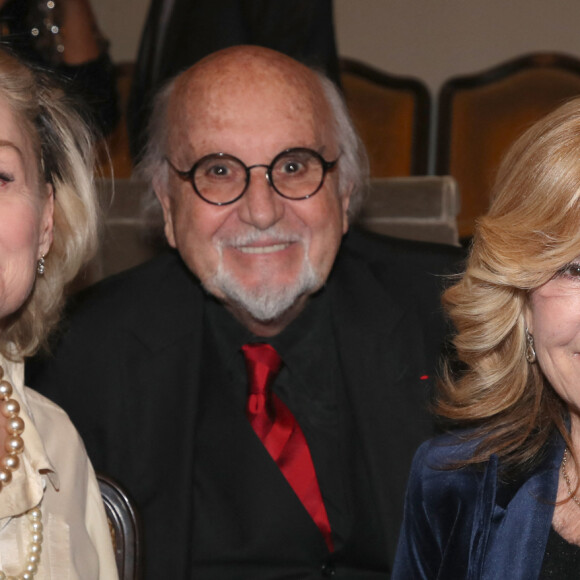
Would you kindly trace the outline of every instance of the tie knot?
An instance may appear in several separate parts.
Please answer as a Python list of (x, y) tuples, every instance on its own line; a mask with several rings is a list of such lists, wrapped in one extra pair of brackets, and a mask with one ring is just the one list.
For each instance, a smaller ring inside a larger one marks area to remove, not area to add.
[(245, 357), (251, 393), (256, 394), (265, 395), (267, 388), (278, 372), (281, 366), (281, 359), (277, 352), (271, 345), (264, 343), (252, 343), (243, 345), (242, 350)]

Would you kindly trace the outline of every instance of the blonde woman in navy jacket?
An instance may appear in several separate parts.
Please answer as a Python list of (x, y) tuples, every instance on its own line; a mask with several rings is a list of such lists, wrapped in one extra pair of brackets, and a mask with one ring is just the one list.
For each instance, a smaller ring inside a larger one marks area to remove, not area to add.
[(465, 274), (442, 298), (457, 331), (455, 342), (460, 368), (448, 369), (441, 383), (435, 410), (460, 429), (425, 443), (415, 455), (407, 492), (404, 519), (392, 579), (493, 579), (528, 580), (548, 578), (578, 578), (580, 567), (580, 492), (578, 481), (580, 454), (580, 98), (562, 106), (528, 130), (510, 150), (499, 172), (488, 214), (479, 221)]

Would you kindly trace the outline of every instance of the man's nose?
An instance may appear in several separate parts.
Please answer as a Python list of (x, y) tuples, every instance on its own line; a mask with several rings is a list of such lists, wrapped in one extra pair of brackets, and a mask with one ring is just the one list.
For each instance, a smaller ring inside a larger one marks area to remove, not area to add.
[(259, 229), (264, 230), (270, 227), (279, 221), (282, 217), (284, 213), (284, 199), (278, 195), (270, 183), (267, 177), (267, 167), (262, 165), (255, 165), (251, 167), (249, 184), (245, 193), (241, 200), (238, 212), (241, 220)]

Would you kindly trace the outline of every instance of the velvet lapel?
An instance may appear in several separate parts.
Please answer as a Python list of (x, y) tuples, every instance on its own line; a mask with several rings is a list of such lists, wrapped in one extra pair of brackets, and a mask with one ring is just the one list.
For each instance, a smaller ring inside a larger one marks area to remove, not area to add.
[[(557, 437), (549, 449), (547, 457), (539, 467), (512, 496), (504, 507), (494, 500), (492, 506), (487, 505), (491, 499), (492, 488), (488, 486), (488, 499), (483, 498), (482, 511), (487, 511), (488, 522), (483, 525), (490, 525), (489, 541), (481, 546), (485, 552), (478, 554), (479, 566), (482, 570), (480, 575), (473, 575), (473, 579), (492, 580), (502, 576), (511, 580), (526, 580), (537, 578), (541, 569), (554, 509), (558, 480), (559, 468), (564, 448), (561, 437)], [(495, 472), (491, 460), (487, 469)]]
[(492, 455), (487, 464), (480, 489), (478, 490), (476, 507), (474, 511), (473, 522), (470, 539), (467, 580), (479, 580), (485, 567), (485, 557), (491, 529), (491, 523), (496, 504), (498, 465), (497, 457)]
[(365, 463), (381, 527), (385, 532), (385, 544), (389, 552), (389, 561), (393, 560), (401, 520), (406, 482), (413, 454), (419, 443), (431, 434), (431, 422), (425, 410), (427, 385), (422, 378), (427, 371), (423, 357), (422, 334), (414, 312), (410, 306), (399, 303), (388, 291), (386, 287), (364, 263), (343, 252), (336, 265), (328, 286), (330, 294), (335, 333), (349, 404)]

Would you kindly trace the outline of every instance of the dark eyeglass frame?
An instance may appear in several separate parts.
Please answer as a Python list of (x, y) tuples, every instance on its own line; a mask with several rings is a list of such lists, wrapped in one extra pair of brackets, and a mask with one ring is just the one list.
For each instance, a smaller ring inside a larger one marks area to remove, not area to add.
[[(232, 155), (222, 152), (209, 154), (202, 157), (188, 170), (182, 171), (175, 167), (169, 158), (165, 156), (167, 163), (180, 178), (189, 182), (192, 186), (196, 194), (204, 201), (212, 205), (221, 206), (233, 204), (241, 198), (246, 192), (249, 186), (251, 177), (250, 171), (255, 168), (260, 167), (266, 168), (266, 178), (270, 186), (274, 189), (277, 194), (286, 199), (297, 201), (308, 199), (315, 195), (322, 187), (327, 173), (335, 167), (339, 157), (332, 161), (325, 160), (323, 156), (313, 149), (301, 147), (287, 149), (282, 151), (275, 156), (269, 165), (263, 164), (256, 164), (248, 166), (238, 158)], [(195, 181), (195, 173), (198, 167), (210, 157), (215, 157), (225, 159), (229, 159), (238, 163), (245, 168), (246, 176), (246, 180), (245, 185), (240, 194), (232, 200), (224, 202), (218, 202), (212, 201), (203, 196), (197, 188)], [(278, 160), (284, 156), (293, 153), (307, 153), (312, 155), (320, 162), (322, 169), (322, 173), (320, 182), (314, 191), (307, 195), (299, 197), (291, 197), (281, 192), (272, 181), (271, 173)]]

